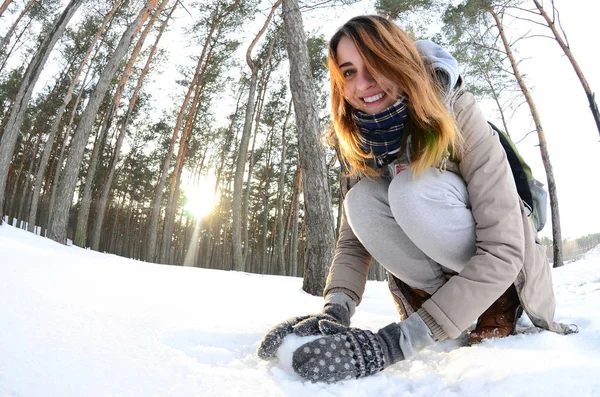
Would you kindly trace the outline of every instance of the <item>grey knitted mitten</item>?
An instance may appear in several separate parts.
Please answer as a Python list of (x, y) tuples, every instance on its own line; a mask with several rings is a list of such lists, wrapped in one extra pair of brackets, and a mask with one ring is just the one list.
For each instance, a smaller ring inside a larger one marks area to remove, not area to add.
[(292, 366), (299, 375), (313, 382), (324, 382), (331, 383), (356, 378), (364, 377), (380, 371), (396, 362), (404, 359), (404, 355), (399, 345), (401, 329), (396, 322), (383, 328), (376, 333), (370, 331), (353, 328), (340, 334), (323, 337), (303, 345), (296, 350), (293, 355)]
[(299, 336), (324, 335), (329, 335), (339, 333), (347, 329), (350, 323), (350, 313), (344, 306), (334, 303), (329, 303), (324, 306), (323, 312), (318, 314), (301, 316), (292, 318), (275, 326), (266, 334), (261, 342), (257, 351), (258, 356), (264, 360), (270, 360), (276, 357), (277, 350), (281, 345), (285, 337), (293, 333)]

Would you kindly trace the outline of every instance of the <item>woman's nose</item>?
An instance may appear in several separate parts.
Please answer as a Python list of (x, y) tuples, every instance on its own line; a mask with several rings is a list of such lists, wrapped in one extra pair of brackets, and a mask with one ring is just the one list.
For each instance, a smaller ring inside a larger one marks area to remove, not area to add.
[(358, 77), (359, 77), (357, 84), (357, 88), (362, 91), (365, 91), (371, 88), (376, 84), (375, 80), (372, 76), (368, 71), (363, 71), (365, 72), (360, 73)]

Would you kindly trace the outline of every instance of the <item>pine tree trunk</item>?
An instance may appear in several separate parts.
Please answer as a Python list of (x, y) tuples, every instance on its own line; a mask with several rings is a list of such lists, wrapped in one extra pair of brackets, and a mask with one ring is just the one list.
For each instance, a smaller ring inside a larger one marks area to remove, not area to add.
[(287, 47), (290, 64), (290, 87), (293, 99), (299, 138), (299, 149), (301, 166), (303, 173), (304, 196), (306, 216), (307, 244), (303, 289), (313, 295), (321, 295), (324, 289), (329, 267), (332, 261), (335, 242), (334, 237), (334, 223), (331, 211), (331, 197), (328, 182), (324, 151), (320, 144), (319, 136), (320, 130), (318, 117), (314, 95), (315, 91), (311, 73), (306, 40), (300, 11), (297, 0), (283, 0), (283, 14), (287, 40)]
[(262, 195), (263, 197), (263, 216), (262, 229), (261, 248), (262, 258), (259, 264), (260, 269), (256, 272), (260, 273), (264, 273), (263, 269), (271, 269), (272, 274), (280, 274), (278, 268), (272, 269), (268, 258), (268, 243), (267, 245), (268, 237), (269, 206), (270, 168), (270, 159), (272, 140), (272, 134), (270, 140), (267, 136), (267, 146), (268, 144), (264, 180), (264, 186)]
[[(17, 18), (0, 43), (0, 54), (3, 54), (5, 47), (8, 45), (13, 34), (21, 20), (37, 0), (29, 0)], [(3, 4), (0, 16), (4, 11), (10, 2), (11, 1), (7, 1)], [(8, 54), (5, 58), (5, 61), (8, 57)], [(67, 20), (68, 23), (70, 16)], [(79, 6), (77, 5), (75, 9)]]
[[(131, 116), (144, 80), (148, 72), (159, 42), (166, 27), (178, 3), (176, 3), (171, 10), (161, 27), (149, 54), (144, 67), (138, 79), (138, 82), (130, 99), (127, 111), (121, 123), (117, 140), (111, 159), (106, 179), (103, 185), (101, 197), (99, 201), (96, 219), (91, 240), (91, 248), (98, 251), (104, 216), (108, 201), (108, 197), (118, 162), (121, 148), (123, 143)], [(153, 16), (154, 21), (169, 0), (164, 0)], [(138, 50), (141, 50), (141, 43)], [(147, 27), (145, 31), (150, 29)]]
[(61, 104), (56, 114), (47, 139), (40, 162), (33, 191), (32, 201), (29, 216), (29, 231), (33, 232), (35, 226), (39, 201), (39, 196), (42, 188), (43, 176), (46, 171), (52, 150), (53, 145), (63, 116), (69, 103), (71, 102), (73, 92), (76, 86), (82, 71), (90, 56), (94, 47), (101, 35), (104, 31), (108, 22), (114, 15), (121, 2), (117, 2), (106, 16), (91, 42), (74, 75)]
[[(202, 96), (204, 84), (196, 88), (196, 92), (191, 106), (188, 115), (182, 136), (180, 141), (179, 148), (174, 169), (171, 175), (169, 195), (165, 211), (163, 226), (162, 240), (160, 254), (160, 262), (165, 264), (169, 263), (174, 222), (177, 208), (177, 199), (179, 196), (179, 190), (181, 179), (181, 175), (194, 122), (197, 113), (199, 100)], [(206, 68), (208, 60), (207, 58), (205, 65)]]
[(11, 191), (7, 207), (7, 212), (10, 219), (16, 218), (16, 211), (15, 209), (17, 200), (16, 200), (19, 184), (24, 167), (30, 147), (33, 145), (34, 137), (33, 126), (28, 134), (28, 138), (25, 143), (20, 163), (13, 180), (8, 184), (7, 189)]
[[(244, 194), (242, 214), (243, 217), (242, 222), (242, 235), (243, 233), (242, 245), (245, 247), (249, 246), (248, 225), (248, 211), (250, 200), (250, 188), (255, 162), (255, 145), (259, 130), (259, 122), (262, 112), (262, 108), (266, 92), (266, 82), (267, 78), (264, 73), (262, 74), (261, 81), (258, 85), (259, 87), (258, 102), (254, 111), (254, 127), (252, 146), (250, 151), (250, 155), (247, 174), (246, 189)], [(243, 258), (243, 262), (246, 263), (248, 249), (244, 249)], [(248, 269), (243, 269), (247, 271)]]
[(127, 253), (124, 255), (133, 259), (133, 252), (131, 248), (131, 243), (134, 239), (133, 237), (133, 233), (131, 229), (131, 222), (133, 207), (133, 203), (128, 204), (128, 210), (126, 218), (126, 224), (124, 234), (126, 237), (124, 243), (123, 251)]
[(151, 262), (156, 262), (160, 255), (160, 251), (156, 249), (157, 245), (158, 225), (163, 194), (174, 150), (185, 114), (188, 110), (188, 105), (203, 69), (205, 55), (210, 42), (219, 24), (237, 5), (240, 0), (237, 0), (233, 5), (216, 19), (212, 24), (204, 43), (203, 52), (198, 61), (193, 78), (191, 82), (178, 115), (167, 154), (164, 159), (159, 180), (156, 186), (151, 207), (151, 213), (147, 229), (146, 250), (145, 260)]
[(12, 2), (14, 0), (5, 0), (0, 8), (0, 17), (1, 17), (8, 7)]
[(285, 212), (286, 216), (285, 217), (286, 219), (283, 234), (284, 232), (284, 250), (285, 260), (284, 260), (287, 265), (287, 273), (293, 276), (292, 266), (290, 259), (290, 249), (291, 231), (293, 220), (295, 204), (295, 200), (297, 199), (297, 193), (296, 189), (298, 174), (298, 167), (294, 173), (294, 179), (292, 185), (291, 198), (288, 206)]
[[(25, 205), (28, 203), (29, 195), (29, 186), (36, 162), (37, 155), (40, 145), (44, 131), (41, 127), (37, 137), (35, 146), (32, 154), (29, 160), (29, 166), (22, 191), (21, 198), (19, 201), (19, 207), (17, 213), (17, 220), (25, 221), (23, 210)], [(35, 125), (43, 125), (43, 123), (37, 124)], [(47, 116), (46, 119), (44, 122), (47, 122)]]
[(156, 5), (159, 0), (149, 0), (146, 5), (139, 13), (136, 19), (129, 25), (108, 62), (105, 66), (91, 95), (87, 105), (76, 128), (64, 171), (61, 175), (59, 183), (58, 200), (53, 210), (55, 213), (49, 226), (49, 237), (57, 242), (66, 243), (68, 218), (80, 168), (90, 131), (98, 110), (119, 65), (126, 53), (137, 31), (148, 17), (151, 11)]
[(235, 171), (232, 211), (233, 226), (232, 231), (233, 259), (233, 265), (235, 270), (240, 271), (244, 271), (244, 252), (248, 248), (243, 246), (243, 227), (244, 221), (242, 218), (243, 211), (242, 210), (243, 204), (242, 200), (243, 190), (243, 179), (247, 160), (248, 146), (251, 133), (252, 121), (252, 115), (254, 107), (258, 70), (254, 69), (251, 74), (248, 97), (246, 108), (246, 116), (241, 139), (237, 149), (236, 173)]
[(286, 135), (287, 124), (291, 115), (292, 101), (290, 101), (284, 122), (282, 128), (281, 145), (280, 172), (278, 184), (278, 192), (276, 208), (276, 228), (277, 234), (275, 251), (276, 255), (275, 257), (277, 261), (276, 266), (281, 269), (283, 275), (288, 275), (285, 257), (284, 248), (285, 231), (283, 225), (283, 201), (285, 190), (285, 183), (286, 169), (285, 165), (286, 147)]
[[(94, 179), (100, 152), (104, 147), (104, 138), (112, 125), (115, 114), (120, 105), (124, 90), (133, 71), (134, 65), (141, 51), (144, 42), (159, 14), (169, 0), (163, 0), (148, 22), (136, 44), (122, 73), (111, 105), (108, 114), (105, 119), (99, 142), (101, 145), (97, 151), (95, 146), (85, 185), (84, 194), (82, 200), (82, 204), (78, 213), (74, 244), (80, 246), (84, 246), (87, 240), (88, 223), (91, 204), (91, 196)], [(97, 241), (96, 248), (99, 243), (99, 235)], [(116, 146), (120, 146), (118, 141)]]
[(111, 115), (114, 111), (114, 101), (110, 107), (107, 114), (105, 113), (103, 117), (102, 125), (96, 137), (84, 183), (83, 190), (77, 215), (76, 228), (73, 243), (80, 247), (87, 247), (87, 234), (89, 214), (92, 200), (93, 188), (97, 167), (105, 145), (107, 132), (110, 126), (110, 120)]
[(553, 262), (553, 267), (559, 267), (563, 265), (562, 248), (562, 241), (558, 200), (555, 181), (546, 142), (545, 135), (537, 109), (529, 91), (524, 82), (504, 31), (502, 23), (498, 15), (491, 7), (488, 11), (494, 19), (498, 29), (508, 57), (510, 61), (514, 74), (527, 102), (536, 127), (539, 139), (539, 145), (544, 166), (546, 171), (550, 201), (552, 224), (553, 246), (553, 251), (554, 255)]
[[(126, 173), (126, 180), (123, 191), (123, 194), (120, 205), (118, 206), (117, 213), (122, 215), (124, 212), (125, 203), (129, 189), (131, 178), (132, 171), (129, 169)], [(127, 236), (127, 232), (126, 228), (121, 225), (120, 229), (121, 229), (120, 237), (117, 240), (119, 244), (115, 241), (115, 246), (119, 247), (115, 251), (117, 255), (123, 256), (124, 244), (124, 240)], [(115, 221), (115, 230), (116, 228), (117, 221)]]
[(298, 266), (298, 250), (299, 228), (299, 221), (300, 201), (299, 196), (303, 189), (302, 184), (302, 172), (301, 168), (298, 168), (297, 175), (295, 190), (295, 199), (294, 203), (292, 227), (290, 249), (291, 276), (298, 277), (300, 274)]
[[(595, 100), (595, 96), (590, 87), (569, 46), (558, 31), (553, 21), (547, 13), (539, 0), (532, 0), (540, 12), (540, 13), (545, 20), (548, 27), (552, 32), (557, 42), (569, 60), (573, 67), (577, 76), (580, 81), (588, 99), (589, 105), (593, 115), (599, 134), (600, 134), (600, 113), (597, 104)], [(552, 6), (554, 7), (554, 2), (552, 2)]]
[(122, 212), (123, 207), (126, 194), (124, 191), (121, 200), (119, 204), (119, 197), (116, 197), (115, 218), (111, 229), (113, 233), (110, 240), (110, 245), (106, 251), (113, 253), (117, 255), (122, 256), (122, 252), (118, 244), (124, 237), (121, 224), (119, 221), (119, 216)]
[[(51, 105), (55, 100), (63, 82), (63, 78), (72, 65), (69, 64), (64, 68), (62, 73), (56, 80), (55, 84), (47, 98), (45, 105), (39, 111), (34, 120), (31, 129), (30, 139), (29, 144), (34, 138), (34, 130), (38, 128), (37, 137), (32, 154), (29, 160), (29, 165), (19, 197), (18, 204), (18, 210), (13, 212), (16, 218), (26, 224), (23, 212), (23, 208), (28, 207), (29, 201), (29, 186), (33, 174), (35, 170), (34, 166), (37, 165), (36, 159), (45, 129), (44, 129), (52, 112)], [(22, 160), (22, 166), (27, 158), (27, 150), (24, 150)], [(11, 196), (11, 202), (15, 202), (16, 196)], [(17, 194), (15, 189), (14, 194)], [(20, 167), (19, 173), (22, 169)]]
[[(213, 193), (213, 201), (216, 199), (218, 188), (221, 182), (225, 159), (230, 152), (232, 141), (233, 143), (233, 131), (240, 107), (240, 103), (243, 91), (240, 87), (240, 90), (236, 104), (236, 108), (232, 116), (226, 135), (220, 158), (220, 164), (217, 170), (215, 185)], [(214, 250), (211, 246), (213, 235), (217, 236), (216, 232), (213, 232), (214, 217), (217, 215), (213, 213), (209, 217), (207, 229), (206, 248), (204, 252), (203, 259), (206, 268), (211, 268), (212, 254)]]
[[(177, 200), (182, 170), (188, 147), (189, 141), (193, 128), (194, 122), (197, 116), (199, 110), (198, 105), (204, 93), (205, 82), (204, 77), (211, 60), (213, 50), (216, 44), (217, 40), (207, 40), (200, 59), (203, 64), (200, 74), (197, 77), (197, 85), (195, 94), (186, 119), (184, 130), (181, 139), (178, 153), (174, 170), (171, 176), (170, 190), (166, 208), (163, 226), (163, 233), (160, 253), (161, 263), (167, 263), (171, 246), (171, 242), (173, 231), (173, 224), (177, 207)], [(218, 26), (216, 37), (220, 37), (222, 26)]]
[[(85, 90), (82, 88), (85, 87), (90, 73), (93, 69), (94, 60), (100, 49), (98, 48), (95, 53), (82, 81), (81, 87), (73, 105), (68, 123), (65, 129), (64, 136), (61, 138), (59, 134), (60, 150), (53, 175), (51, 173), (52, 185), (50, 186), (51, 192), (47, 209), (48, 215), (47, 227), (52, 223), (52, 219), (54, 214), (52, 210), (55, 206), (57, 188), (63, 168), (65, 155), (67, 152), (73, 139), (69, 140), (79, 104), (83, 97)], [(101, 42), (98, 47), (102, 46), (102, 42)]]
[[(3, 56), (4, 60), (3, 58), (1, 65), (0, 63), (0, 71), (3, 71), (6, 64), (19, 43), (21, 38), (25, 33), (26, 32), (33, 21), (33, 19), (29, 19), (27, 23), (16, 38), (16, 39), (13, 44), (9, 51), (5, 54)], [(0, 49), (0, 56), (2, 55), (2, 51)]]
[[(38, 50), (29, 64), (18, 90), (13, 108), (10, 115), (0, 142), (0, 212), (3, 206), (4, 200), (4, 196), (10, 163), (15, 149), (16, 143), (25, 115), (30, 100), (36, 83), (54, 46), (64, 31), (67, 24), (77, 9), (82, 4), (83, 0), (72, 0), (66, 7), (62, 14), (55, 20), (52, 27), (42, 42)], [(2, 224), (2, 214), (0, 213), (0, 224)]]
[(238, 155), (236, 163), (232, 203), (232, 217), (233, 221), (232, 230), (233, 262), (234, 269), (238, 271), (243, 271), (245, 264), (244, 251), (247, 248), (242, 246), (242, 227), (243, 223), (242, 214), (243, 179), (247, 158), (248, 146), (252, 128), (252, 115), (253, 115), (258, 73), (260, 66), (255, 65), (251, 58), (251, 52), (255, 45), (266, 30), (275, 11), (281, 4), (282, 0), (278, 0), (272, 7), (270, 13), (262, 27), (248, 48), (246, 54), (246, 61), (251, 71), (251, 75), (245, 119), (241, 140), (238, 149)]

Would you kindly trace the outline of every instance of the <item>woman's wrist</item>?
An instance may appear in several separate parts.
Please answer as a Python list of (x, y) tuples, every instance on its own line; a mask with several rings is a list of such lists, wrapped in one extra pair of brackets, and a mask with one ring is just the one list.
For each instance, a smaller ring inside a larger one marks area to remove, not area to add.
[(338, 304), (342, 306), (347, 309), (351, 318), (354, 314), (356, 309), (356, 303), (354, 299), (346, 293), (341, 291), (329, 291), (325, 297), (325, 305), (330, 304)]
[(448, 338), (448, 336), (442, 328), (425, 309), (419, 308), (416, 312), (430, 330), (433, 336), (434, 340), (438, 342), (444, 340)]

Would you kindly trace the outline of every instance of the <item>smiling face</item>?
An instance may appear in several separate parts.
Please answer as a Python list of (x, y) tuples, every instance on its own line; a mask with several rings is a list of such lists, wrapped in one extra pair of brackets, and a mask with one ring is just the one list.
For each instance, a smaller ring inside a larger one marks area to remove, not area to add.
[(344, 97), (352, 107), (364, 113), (373, 114), (380, 112), (385, 109), (394, 104), (403, 93), (396, 85), (389, 80), (383, 77), (374, 78), (368, 70), (353, 41), (349, 38), (345, 36), (340, 39), (336, 50), (338, 65), (344, 77)]

